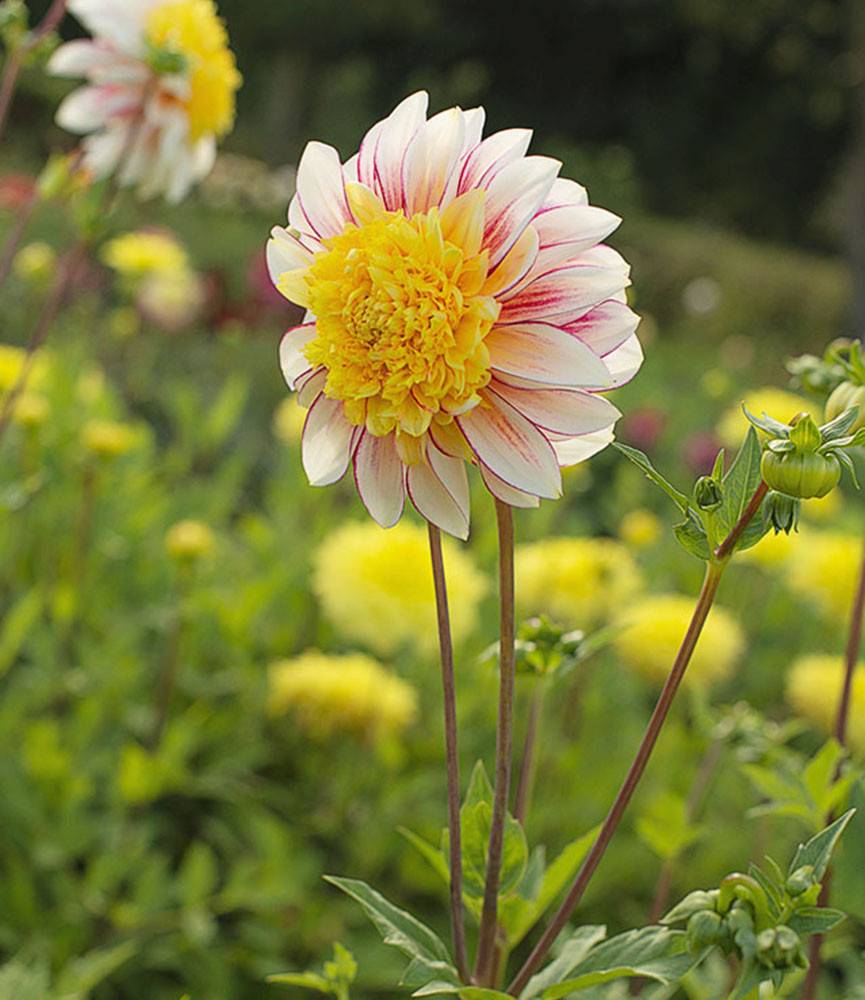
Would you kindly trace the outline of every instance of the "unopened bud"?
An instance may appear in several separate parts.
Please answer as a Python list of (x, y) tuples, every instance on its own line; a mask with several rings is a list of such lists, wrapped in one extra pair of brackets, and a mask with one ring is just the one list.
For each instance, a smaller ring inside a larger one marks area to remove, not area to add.
[(765, 503), (770, 525), (774, 530), (776, 534), (782, 532), (788, 534), (792, 531), (798, 531), (799, 517), (801, 506), (801, 501), (778, 491), (771, 491), (767, 496)]
[(814, 868), (811, 864), (799, 868), (792, 873), (788, 878), (786, 882), (786, 889), (790, 896), (795, 897), (799, 896), (813, 887), (815, 883), (814, 874)]
[(711, 476), (702, 476), (697, 482), (695, 486), (695, 499), (698, 506), (703, 510), (713, 510), (720, 506), (723, 498), (721, 484)]
[(789, 436), (790, 441), (796, 446), (797, 451), (806, 453), (815, 452), (820, 446), (822, 442), (822, 436), (818, 426), (812, 417), (808, 414), (803, 412), (794, 417), (791, 423), (791, 428)]
[(694, 952), (699, 952), (705, 948), (718, 943), (726, 936), (724, 923), (720, 915), (713, 911), (703, 910), (692, 915), (688, 922), (686, 932), (689, 949)]

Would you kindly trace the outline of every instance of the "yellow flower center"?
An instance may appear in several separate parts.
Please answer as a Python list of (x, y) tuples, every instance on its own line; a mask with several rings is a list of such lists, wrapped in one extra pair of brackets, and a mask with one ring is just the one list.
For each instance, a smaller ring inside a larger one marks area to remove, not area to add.
[(379, 436), (397, 430), (402, 452), (411, 454), (411, 444), (404, 437), (418, 438), (426, 432), (433, 419), (442, 424), (478, 403), (478, 391), (489, 383), (490, 357), (484, 341), (500, 311), (495, 298), (482, 294), (487, 277), (488, 257), (478, 246), (473, 254), (444, 236), (441, 216), (436, 209), (407, 219), (401, 212), (380, 212), (360, 226), (349, 225), (342, 234), (325, 241), (326, 251), (319, 253), (305, 275), (307, 304), (316, 317), (316, 336), (305, 348), (310, 364), (327, 368), (326, 395), (344, 401), (347, 419)]
[(196, 141), (206, 135), (224, 136), (233, 127), (235, 112), (235, 94), (242, 82), (223, 21), (218, 17), (213, 0), (167, 0), (150, 11), (145, 35), (152, 45), (181, 55), (187, 60), (189, 76), (189, 94), (185, 102), (189, 123), (191, 140)]

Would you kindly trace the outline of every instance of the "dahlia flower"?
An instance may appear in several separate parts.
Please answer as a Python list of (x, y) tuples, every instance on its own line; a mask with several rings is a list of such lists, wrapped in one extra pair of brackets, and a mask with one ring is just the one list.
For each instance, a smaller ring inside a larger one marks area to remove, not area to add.
[(58, 125), (83, 136), (84, 167), (99, 178), (116, 173), (119, 185), (137, 187), (142, 198), (163, 194), (171, 201), (181, 201), (193, 184), (208, 174), (214, 163), (217, 140), (230, 131), (234, 120), (235, 94), (241, 82), (223, 22), (218, 18), (213, 0), (69, 0), (69, 9), (94, 36), (89, 40), (76, 40), (59, 47), (48, 67), (57, 76), (87, 79), (87, 85), (71, 93), (57, 111)]
[(829, 621), (847, 621), (859, 574), (861, 541), (854, 535), (831, 531), (809, 530), (804, 544), (795, 547), (786, 565), (785, 582), (798, 595), (811, 602)]
[(427, 94), (417, 92), (365, 134), (358, 153), (343, 164), (336, 150), (315, 141), (307, 145), (297, 169), (297, 192), (289, 207), (288, 228), (276, 227), (267, 247), (272, 281), (287, 299), (308, 310), (303, 323), (287, 332), (280, 345), (281, 371), (308, 411), (302, 445), (303, 463), (312, 486), (335, 483), (352, 466), (359, 495), (372, 516), (384, 527), (398, 522), (407, 496), (424, 518), (458, 537), (468, 535), (469, 491), (465, 463), (476, 465), (489, 491), (509, 505), (529, 507), (561, 494), (560, 467), (576, 464), (609, 444), (619, 411), (599, 393), (625, 383), (639, 368), (643, 356), (635, 334), (638, 320), (624, 301), (629, 269), (621, 256), (602, 242), (619, 224), (617, 216), (588, 204), (584, 188), (559, 176), (560, 162), (526, 153), (532, 133), (523, 129), (508, 129), (481, 139), (484, 110), (452, 108), (427, 119)]

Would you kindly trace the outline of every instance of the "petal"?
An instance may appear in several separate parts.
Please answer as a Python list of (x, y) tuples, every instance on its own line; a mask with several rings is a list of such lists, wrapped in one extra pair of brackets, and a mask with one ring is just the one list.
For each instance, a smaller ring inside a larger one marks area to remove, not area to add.
[(641, 367), (644, 357), (638, 337), (635, 333), (618, 348), (606, 356), (605, 363), (612, 377), (612, 387), (618, 387), (627, 383), (634, 377)]
[(621, 218), (599, 207), (588, 205), (575, 206), (561, 206), (550, 209), (543, 208), (537, 215), (533, 222), (539, 233), (541, 246), (546, 247), (561, 244), (575, 245), (575, 254), (599, 244), (621, 224)]
[(482, 463), (480, 467), (482, 479), (493, 496), (513, 507), (522, 508), (537, 508), (541, 503), (537, 496), (516, 489), (497, 476)]
[(531, 224), (524, 231), (511, 249), (490, 274), (482, 290), (482, 294), (495, 296), (499, 299), (520, 283), (534, 266), (537, 259), (539, 248), (539, 241), (537, 233)]
[(531, 129), (509, 129), (490, 135), (468, 154), (461, 169), (457, 190), (457, 195), (476, 187), (488, 187), (490, 183), (505, 166), (525, 155), (532, 137)]
[(640, 319), (625, 303), (614, 299), (609, 299), (595, 307), (578, 319), (566, 325), (566, 329), (590, 346), (598, 356), (605, 357), (622, 345), (637, 329)]
[(88, 76), (99, 69), (114, 66), (121, 58), (116, 49), (104, 43), (86, 39), (79, 39), (62, 45), (54, 52), (47, 65), (48, 72), (53, 75), (72, 78)]
[(279, 360), (281, 371), (290, 389), (294, 389), (297, 378), (310, 368), (309, 362), (304, 352), (305, 345), (316, 336), (315, 323), (307, 323), (289, 329), (282, 337), (279, 347)]
[(484, 245), (490, 252), (490, 266), (494, 267), (510, 250), (531, 220), (547, 195), (561, 165), (559, 161), (546, 157), (530, 156), (509, 164), (500, 171), (487, 188)]
[(603, 430), (571, 439), (553, 442), (552, 446), (555, 452), (559, 464), (564, 467), (573, 466), (591, 457), (605, 448), (614, 440), (613, 428), (611, 427)]
[(413, 504), (421, 516), (444, 531), (464, 540), (468, 537), (468, 518), (439, 478), (428, 464), (421, 463), (408, 467), (406, 478), (408, 492)]
[(441, 229), (445, 239), (461, 248), (466, 256), (474, 256), (480, 251), (483, 237), (484, 219), (484, 195), (482, 191), (472, 190), (454, 199), (444, 210), (441, 217)]
[(312, 231), (320, 238), (335, 236), (343, 232), (347, 223), (352, 222), (353, 218), (346, 195), (341, 163), (337, 151), (331, 147), (319, 142), (309, 142), (303, 151), (297, 172), (297, 201), (303, 215)]
[(116, 90), (100, 86), (77, 88), (61, 102), (56, 113), (57, 125), (74, 134), (83, 134), (102, 127), (120, 108), (129, 106), (129, 94), (124, 90), (119, 96)]
[(313, 262), (313, 254), (291, 233), (286, 229), (278, 226), (273, 228), (266, 250), (268, 268), (271, 279), (278, 287), (282, 275), (289, 271), (307, 267)]
[(484, 390), (481, 405), (456, 419), (476, 457), (494, 473), (514, 488), (542, 497), (555, 498), (561, 495), (561, 481), (558, 466), (551, 444), (539, 430), (508, 403), (494, 393)]
[(496, 371), (546, 385), (601, 389), (610, 387), (611, 377), (604, 362), (583, 342), (563, 329), (546, 323), (522, 323), (495, 327), (486, 338), (485, 344), (490, 353), (491, 365)]
[(377, 438), (364, 430), (361, 436), (354, 459), (354, 473), (357, 490), (366, 509), (376, 522), (385, 528), (392, 527), (401, 517), (405, 501), (404, 467), (398, 455), (393, 434)]
[(345, 473), (349, 461), (354, 429), (344, 416), (341, 401), (328, 398), (322, 393), (315, 399), (307, 413), (302, 436), (302, 463), (311, 486), (324, 486), (337, 482)]
[(118, 45), (126, 51), (133, 51), (140, 55), (139, 50), (143, 49), (143, 36), (146, 17), (152, 4), (148, 3), (131, 3), (127, 0), (69, 0), (68, 9), (87, 29), (91, 35), (104, 38)]
[(549, 195), (544, 204), (544, 208), (553, 208), (561, 206), (583, 205), (588, 204), (588, 196), (585, 188), (573, 180), (565, 178), (556, 178)]
[(619, 410), (603, 396), (569, 389), (535, 389), (517, 388), (496, 382), (491, 387), (537, 426), (547, 431), (570, 436), (587, 434), (607, 428), (622, 416)]
[(463, 150), (466, 124), (464, 114), (459, 108), (453, 108), (436, 115), (420, 127), (406, 155), (406, 207), (409, 214), (428, 211), (432, 207), (441, 204)]
[(576, 261), (542, 275), (521, 288), (503, 304), (500, 322), (521, 322), (529, 320), (554, 320), (563, 325), (583, 315), (596, 305), (620, 291), (629, 284), (627, 265), (613, 267), (585, 257), (595, 252), (596, 248)]
[(469, 520), (470, 504), (470, 493), (465, 461), (461, 459), (450, 456), (438, 448), (433, 442), (427, 447), (427, 455), (431, 468), (463, 512), (467, 525)]
[(295, 380), (295, 390), (297, 394), (297, 402), (301, 407), (309, 408), (319, 394), (324, 391), (327, 375), (326, 369), (320, 367), (316, 369), (308, 369)]
[[(395, 210), (406, 206), (405, 163), (409, 145), (426, 120), (428, 94), (421, 90), (402, 101), (382, 123), (377, 133), (373, 153), (373, 189), (382, 199), (388, 209)], [(361, 175), (360, 180), (368, 184), (367, 178)]]

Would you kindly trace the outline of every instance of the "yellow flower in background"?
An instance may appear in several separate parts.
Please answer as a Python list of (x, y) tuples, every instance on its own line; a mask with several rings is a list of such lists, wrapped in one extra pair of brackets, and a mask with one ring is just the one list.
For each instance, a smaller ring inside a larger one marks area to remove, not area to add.
[(188, 519), (175, 523), (168, 531), (165, 538), (166, 548), (170, 556), (180, 561), (191, 561), (209, 555), (215, 547), (215, 536), (208, 525), (200, 521)]
[(796, 533), (787, 534), (783, 532), (777, 533), (770, 531), (754, 546), (744, 551), (738, 556), (739, 560), (759, 566), (765, 569), (773, 569), (784, 565), (796, 547), (801, 543), (800, 536)]
[(662, 535), (663, 527), (659, 518), (652, 512), (641, 507), (625, 514), (620, 523), (619, 530), (619, 536), (625, 544), (638, 549), (650, 547), (656, 543)]
[(843, 505), (843, 490), (835, 489), (828, 493), (825, 497), (810, 499), (802, 503), (801, 515), (807, 520), (817, 523), (830, 522), (836, 519), (840, 512)]
[[(6, 344), (0, 344), (0, 394), (6, 392), (16, 384), (27, 360), (27, 353), (24, 349), (14, 345)], [(32, 359), (32, 366), (28, 383), (31, 388), (38, 386), (44, 379), (48, 371), (49, 355), (43, 350)]]
[(33, 429), (40, 427), (47, 421), (50, 413), (50, 406), (48, 401), (44, 396), (34, 393), (23, 393), (16, 401), (12, 416), (14, 422), (23, 427)]
[(85, 425), (82, 432), (82, 441), (86, 449), (96, 456), (103, 458), (110, 458), (122, 456), (132, 450), (136, 445), (139, 439), (138, 429), (128, 424), (104, 420), (92, 420)]
[(169, 233), (155, 230), (141, 230), (120, 235), (107, 242), (101, 251), (101, 258), (106, 265), (123, 277), (134, 281), (152, 275), (188, 269), (189, 261), (187, 253), (174, 236)]
[(730, 376), (722, 369), (715, 368), (707, 370), (700, 380), (701, 387), (706, 395), (712, 399), (719, 399), (726, 395), (730, 388)]
[(40, 241), (36, 241), (28, 244), (18, 251), (13, 262), (13, 270), (16, 276), (22, 280), (36, 284), (43, 284), (48, 282), (54, 273), (57, 261), (56, 251), (47, 243)]
[(144, 277), (136, 291), (136, 303), (143, 317), (165, 332), (175, 333), (190, 327), (199, 319), (205, 303), (205, 290), (201, 277), (190, 268), (186, 267), (174, 270), (157, 272)]
[[(613, 642), (622, 664), (654, 683), (663, 683), (667, 677), (692, 616), (694, 605), (693, 599), (675, 594), (651, 595), (631, 605), (621, 617), (622, 630)], [(726, 609), (716, 606), (711, 611), (685, 676), (685, 682), (697, 686), (708, 686), (728, 678), (745, 647), (744, 633), (736, 620)]]
[(282, 400), (275, 410), (273, 418), (273, 431), (277, 438), (286, 443), (295, 443), (300, 441), (307, 412), (297, 401), (296, 396), (288, 396)]
[(814, 603), (821, 612), (831, 618), (845, 620), (849, 614), (861, 560), (861, 538), (843, 533), (809, 530), (806, 543), (796, 547), (788, 563), (785, 579), (793, 591)]
[[(313, 587), (326, 616), (344, 637), (359, 642), (380, 655), (389, 655), (404, 645), (412, 645), (422, 653), (433, 654), (438, 647), (434, 592), (426, 529), (404, 522), (387, 531), (370, 522), (352, 522), (339, 527), (327, 537), (314, 555)], [(443, 547), (454, 641), (458, 643), (469, 635), (477, 623), (479, 605), (487, 590), (487, 581), (468, 553), (445, 540)]]
[(416, 719), (418, 699), (414, 688), (371, 658), (363, 654), (329, 655), (311, 649), (296, 658), (278, 661), (270, 667), (268, 678), (268, 713), (275, 716), (291, 713), (308, 736), (320, 741), (338, 733), (348, 733), (375, 742), (385, 737), (400, 734)]
[(788, 422), (792, 417), (801, 412), (809, 413), (818, 423), (822, 422), (822, 414), (820, 408), (807, 399), (786, 390), (769, 386), (750, 391), (745, 396), (722, 415), (716, 428), (718, 437), (724, 446), (730, 448), (738, 447), (751, 425), (743, 413), (742, 404), (755, 416), (760, 417), (765, 411), (770, 416), (783, 422)]
[(575, 628), (589, 628), (607, 621), (618, 609), (622, 602), (629, 600), (642, 586), (642, 578), (632, 555), (624, 545), (612, 539), (556, 537), (518, 547), (515, 556), (516, 596), (518, 607), (523, 614), (546, 613), (563, 625)]
[[(842, 656), (826, 654), (810, 654), (799, 658), (793, 663), (787, 679), (786, 700), (798, 715), (812, 722), (825, 734), (831, 734), (834, 729), (845, 673), (845, 665)], [(865, 664), (859, 662), (856, 668), (853, 679), (848, 727), (849, 744), (861, 753), (865, 753)]]

